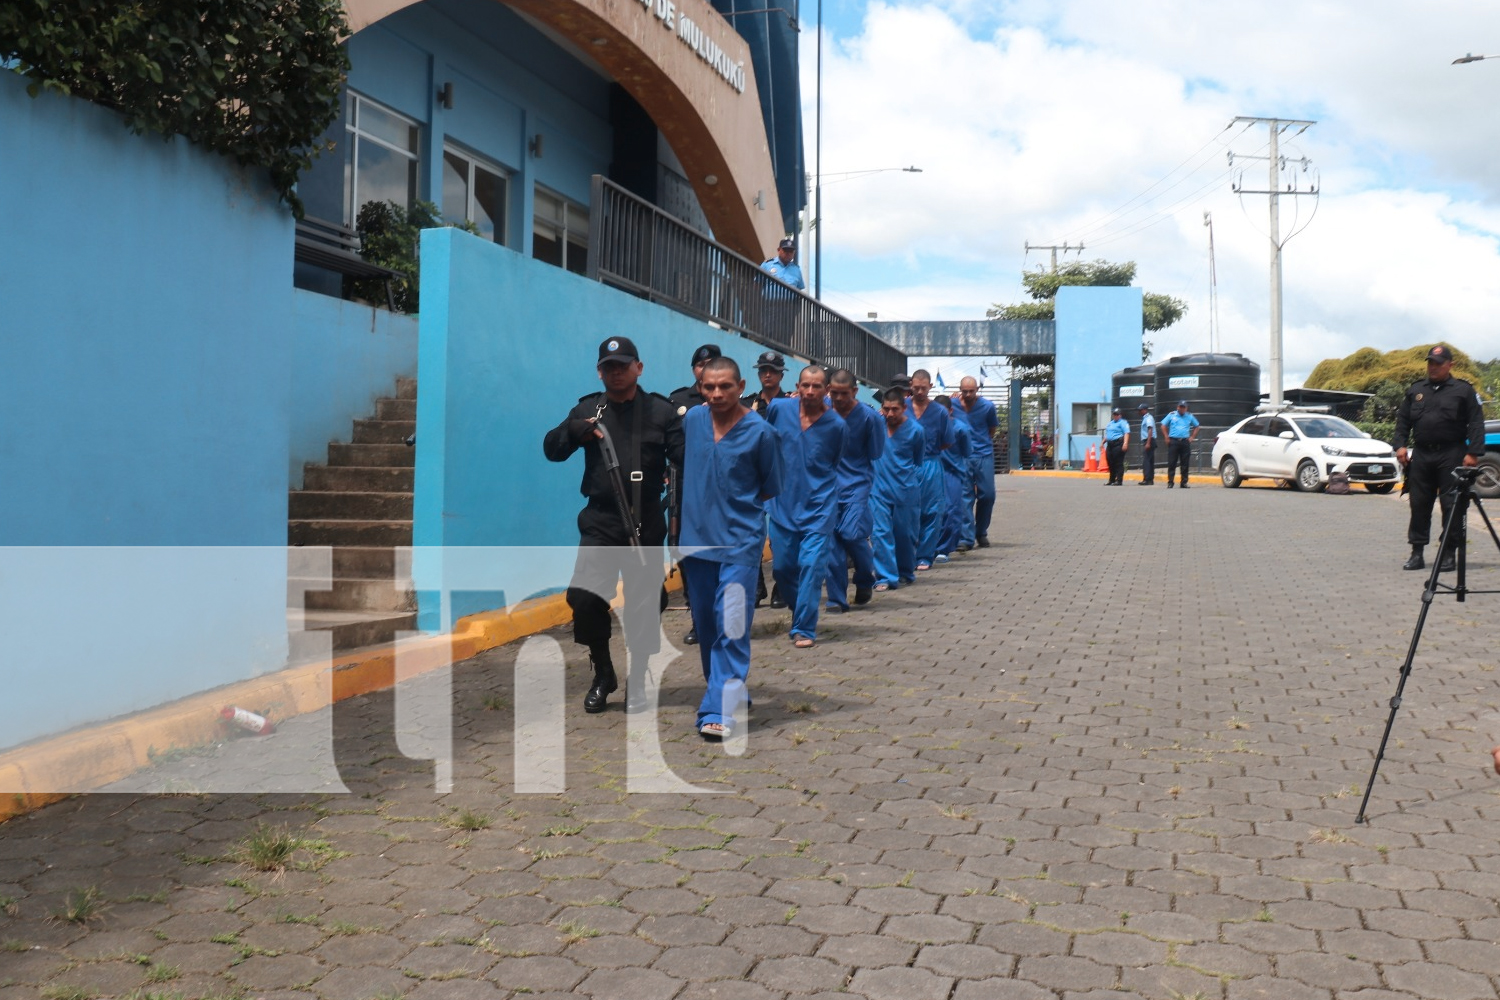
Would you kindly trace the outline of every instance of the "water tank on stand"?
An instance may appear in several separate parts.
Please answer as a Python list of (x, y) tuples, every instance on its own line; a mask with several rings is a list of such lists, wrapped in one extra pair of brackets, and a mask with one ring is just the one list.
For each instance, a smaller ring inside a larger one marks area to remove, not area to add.
[[(1156, 397), (1154, 412), (1159, 423), (1166, 414), (1174, 411), (1178, 401), (1185, 401), (1201, 425), (1192, 449), (1192, 469), (1209, 469), (1215, 436), (1256, 411), (1260, 401), (1260, 366), (1237, 353), (1199, 353), (1173, 357), (1157, 364), (1155, 372)], [(1158, 455), (1158, 467), (1165, 468), (1166, 456), (1164, 448)]]
[(1118, 408), (1131, 427), (1131, 441), (1126, 458), (1128, 469), (1141, 469), (1140, 421), (1141, 413), (1138, 407), (1145, 402), (1155, 413), (1155, 365), (1143, 365), (1124, 369), (1113, 374), (1111, 398), (1113, 406)]

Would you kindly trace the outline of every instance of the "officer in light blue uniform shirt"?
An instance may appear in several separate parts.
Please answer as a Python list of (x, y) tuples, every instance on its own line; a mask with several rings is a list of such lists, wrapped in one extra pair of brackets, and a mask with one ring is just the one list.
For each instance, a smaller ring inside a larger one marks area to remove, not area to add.
[(1162, 418), (1160, 422), (1161, 433), (1168, 439), (1168, 464), (1167, 487), (1172, 489), (1176, 466), (1181, 463), (1181, 488), (1190, 488), (1188, 481), (1191, 444), (1198, 434), (1199, 422), (1189, 411), (1188, 404), (1185, 400), (1178, 403), (1175, 411)]
[(1124, 465), (1124, 450), (1127, 444), (1130, 429), (1128, 421), (1123, 418), (1120, 408), (1116, 407), (1112, 412), (1112, 419), (1104, 429), (1105, 456), (1108, 473), (1107, 485), (1123, 485)]
[(1140, 434), (1142, 446), (1142, 479), (1140, 485), (1153, 485), (1156, 455), (1157, 433), (1156, 422), (1150, 411), (1150, 405), (1144, 402), (1138, 405), (1141, 418)]
[(794, 240), (788, 238), (780, 241), (776, 255), (761, 264), (762, 270), (797, 289), (805, 291), (806, 287), (801, 268), (795, 261), (796, 244)]

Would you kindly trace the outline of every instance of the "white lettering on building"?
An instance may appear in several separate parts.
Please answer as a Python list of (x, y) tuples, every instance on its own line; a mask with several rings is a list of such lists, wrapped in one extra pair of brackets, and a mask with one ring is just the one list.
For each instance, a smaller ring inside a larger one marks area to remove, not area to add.
[(642, 6), (660, 21), (666, 29), (675, 31), (679, 41), (688, 46), (728, 84), (742, 95), (746, 87), (746, 73), (743, 61), (737, 62), (715, 42), (709, 33), (685, 14), (679, 14), (674, 0), (640, 0)]

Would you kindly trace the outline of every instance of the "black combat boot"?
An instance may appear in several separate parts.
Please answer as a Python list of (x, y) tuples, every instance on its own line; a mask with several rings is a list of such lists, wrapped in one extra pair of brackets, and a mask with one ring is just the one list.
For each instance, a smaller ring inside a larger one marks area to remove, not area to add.
[(617, 678), (607, 646), (590, 647), (590, 660), (594, 675), (593, 683), (584, 700), (584, 710), (590, 714), (599, 714), (607, 709), (607, 696), (617, 690), (618, 686)]
[(1402, 566), (1402, 570), (1421, 570), (1425, 568), (1425, 562), (1423, 556), (1423, 546), (1419, 545), (1413, 545), (1411, 554), (1408, 560)]

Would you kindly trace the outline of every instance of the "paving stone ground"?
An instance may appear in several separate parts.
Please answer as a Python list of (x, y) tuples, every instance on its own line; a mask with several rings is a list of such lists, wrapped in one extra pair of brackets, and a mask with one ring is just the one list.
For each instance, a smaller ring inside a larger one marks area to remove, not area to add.
[[(605, 1000), (732, 1000), (848, 996), (896, 1000), (1208, 1000), (1484, 1000), (1500, 985), (1500, 780), (1489, 770), (1488, 749), (1500, 740), (1500, 596), (1436, 601), (1365, 826), (1353, 821), (1419, 605), (1419, 574), (1402, 573), (1405, 508), (1397, 497), (1304, 495), (1276, 489), (1103, 489), (1098, 482), (1002, 478), (993, 548), (968, 554), (826, 627), (815, 651), (792, 650), (783, 611), (757, 615), (751, 738), (739, 757), (687, 730), (700, 691), (694, 650), (665, 677), (660, 729), (667, 763), (704, 793), (628, 794), (623, 711), (588, 718), (576, 707), (587, 683), (585, 662), (559, 631), (569, 662), (567, 794), (516, 794), (510, 705), (514, 649), (496, 649), (454, 669), (454, 790), (434, 793), (432, 764), (400, 756), (390, 692), (335, 706), (333, 752), (348, 794), (98, 794), (76, 797), (0, 827), (0, 1000), (120, 996), (455, 1000), (582, 996)], [(160, 765), (186, 782), (330, 720), (293, 720), (280, 732)], [(259, 825), (303, 839), (285, 873), (263, 874), (231, 859)], [(1474, 586), (1500, 586), (1500, 561), (1489, 542), (1473, 551)], [(97, 892), (97, 913), (81, 923), (55, 917), (71, 893)]]

